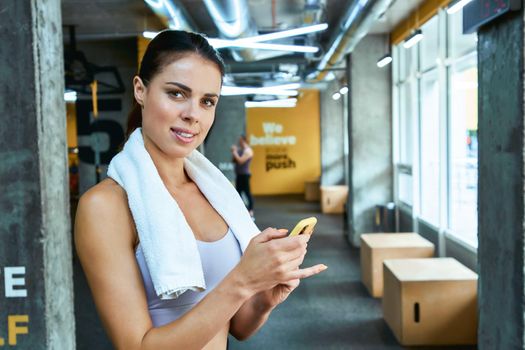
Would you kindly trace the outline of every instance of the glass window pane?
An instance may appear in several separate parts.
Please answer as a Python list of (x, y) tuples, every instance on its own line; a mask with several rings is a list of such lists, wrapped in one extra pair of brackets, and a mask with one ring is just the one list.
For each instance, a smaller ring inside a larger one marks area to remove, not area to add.
[(400, 173), (398, 177), (399, 187), (399, 200), (409, 205), (413, 205), (412, 188), (412, 176), (408, 174), (402, 173)]
[(435, 66), (436, 66), (437, 62), (438, 54), (438, 18), (439, 17), (435, 16), (423, 25), (421, 29), (424, 36), (421, 42), (421, 70), (423, 71)]
[(424, 74), (421, 80), (421, 102), (420, 135), (420, 150), (421, 152), (420, 169), (421, 178), (420, 182), (421, 198), (421, 218), (436, 226), (439, 226), (439, 181), (440, 165), (439, 161), (440, 157), (439, 140), (439, 87), (438, 78), (436, 70)]
[(449, 193), (449, 228), (453, 233), (473, 246), (477, 248), (477, 197), (478, 165), (477, 118), (478, 120), (477, 101), (477, 65), (464, 66), (462, 67), (453, 67), (451, 77), (451, 95), (450, 142)]
[(448, 15), (449, 29), (449, 46), (448, 57), (455, 58), (459, 57), (465, 54), (476, 50), (477, 44), (477, 34), (475, 33), (464, 35), (462, 31), (463, 21), (463, 11), (459, 11), (451, 15)]
[(416, 51), (417, 45), (411, 47), (411, 48), (407, 49), (403, 47), (403, 44), (398, 45), (399, 58), (400, 62), (399, 71), (399, 75), (400, 81), (405, 81), (411, 74), (416, 67), (415, 66), (416, 62), (413, 56)]
[(400, 85), (400, 113), (399, 118), (400, 124), (399, 128), (400, 150), (400, 157), (399, 161), (403, 164), (410, 165), (412, 164), (412, 124), (413, 117), (412, 114), (412, 102), (411, 98), (413, 95), (411, 91), (413, 85), (409, 82), (406, 82)]
[(400, 60), (399, 53), (399, 47), (397, 46), (393, 46), (391, 47), (392, 53), (392, 60), (393, 58), (392, 65), (392, 71), (393, 81), (394, 85), (398, 83), (399, 83), (399, 64)]

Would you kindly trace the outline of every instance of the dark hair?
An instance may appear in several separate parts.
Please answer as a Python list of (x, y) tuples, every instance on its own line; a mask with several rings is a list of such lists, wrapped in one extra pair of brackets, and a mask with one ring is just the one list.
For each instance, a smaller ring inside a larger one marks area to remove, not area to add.
[[(199, 34), (190, 32), (175, 30), (166, 30), (159, 33), (149, 44), (145, 52), (141, 62), (138, 75), (147, 87), (150, 81), (170, 63), (177, 60), (190, 53), (194, 53), (216, 64), (221, 74), (221, 82), (225, 72), (224, 63), (220, 55), (208, 42), (205, 37)], [(133, 106), (131, 111), (128, 116), (128, 121), (126, 135), (129, 136), (137, 127), (141, 127), (142, 123), (142, 116), (141, 107), (134, 98)]]

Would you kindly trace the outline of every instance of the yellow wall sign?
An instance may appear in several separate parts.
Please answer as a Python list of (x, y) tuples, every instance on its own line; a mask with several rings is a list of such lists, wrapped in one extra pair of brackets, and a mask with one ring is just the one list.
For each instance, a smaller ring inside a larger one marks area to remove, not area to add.
[(302, 90), (299, 97), (295, 108), (247, 108), (247, 139), (254, 151), (251, 169), (251, 188), (254, 195), (261, 195), (299, 193), (304, 193), (304, 182), (320, 176), (320, 129), (319, 92), (315, 90)]

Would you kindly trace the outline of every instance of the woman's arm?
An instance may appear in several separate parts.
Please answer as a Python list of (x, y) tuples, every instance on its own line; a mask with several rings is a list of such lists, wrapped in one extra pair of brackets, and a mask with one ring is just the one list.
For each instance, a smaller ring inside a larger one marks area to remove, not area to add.
[(135, 232), (134, 223), (128, 208), (125, 193), (117, 184), (105, 182), (96, 186), (82, 197), (78, 206), (75, 227), (75, 245), (93, 295), (97, 309), (107, 332), (117, 349), (201, 349), (219, 332), (251, 297), (261, 291), (270, 289), (277, 285), (298, 278), (298, 258), (305, 255), (306, 239), (272, 239), (283, 235), (276, 230), (268, 229), (252, 239), (240, 263), (226, 276), (224, 280), (192, 309), (180, 319), (159, 328), (154, 328), (148, 312), (147, 301), (140, 271), (136, 262), (134, 250)]
[(234, 158), (236, 163), (241, 164), (243, 164), (249, 160), (253, 157), (253, 151), (251, 148), (247, 148), (243, 151), (243, 155), (241, 156), (239, 156), (238, 151), (236, 148), (232, 150), (232, 154)]
[(303, 269), (304, 274), (297, 279), (278, 285), (271, 289), (260, 292), (251, 297), (239, 310), (232, 319), (230, 325), (230, 333), (239, 340), (244, 340), (255, 334), (264, 324), (275, 307), (284, 301), (298, 286), (301, 278), (307, 277), (324, 271), (327, 267), (322, 264)]

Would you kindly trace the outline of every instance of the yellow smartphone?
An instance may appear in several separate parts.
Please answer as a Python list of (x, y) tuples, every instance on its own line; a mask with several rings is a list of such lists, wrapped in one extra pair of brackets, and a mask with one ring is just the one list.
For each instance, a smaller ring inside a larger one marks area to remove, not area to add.
[(314, 228), (318, 220), (314, 217), (309, 217), (298, 222), (294, 228), (289, 235), (290, 236), (294, 236), (304, 234), (313, 234)]

